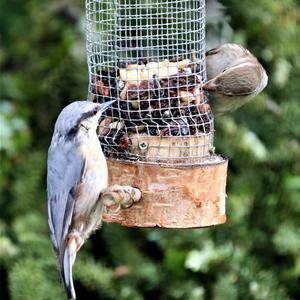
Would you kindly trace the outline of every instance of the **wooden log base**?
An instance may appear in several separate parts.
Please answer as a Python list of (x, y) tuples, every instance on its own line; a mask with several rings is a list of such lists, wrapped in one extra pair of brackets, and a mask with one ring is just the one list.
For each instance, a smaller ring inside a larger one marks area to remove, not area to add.
[(121, 224), (123, 226), (177, 228), (186, 228), (205, 227), (220, 224), (226, 222), (225, 208), (226, 190), (226, 181), (228, 161), (220, 156), (213, 156), (207, 164), (179, 167), (168, 167), (143, 163), (133, 163), (108, 159), (109, 179), (109, 185), (122, 185), (131, 186), (137, 188), (142, 192), (142, 196), (141, 200), (128, 209), (115, 211), (108, 207), (106, 212), (103, 217), (103, 222), (112, 222)]

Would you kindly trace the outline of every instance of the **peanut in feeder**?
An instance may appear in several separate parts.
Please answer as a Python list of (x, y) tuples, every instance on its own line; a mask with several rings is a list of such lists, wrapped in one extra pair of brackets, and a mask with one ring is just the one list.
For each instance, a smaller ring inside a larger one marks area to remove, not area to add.
[(86, 0), (88, 62), (90, 78), (89, 94), (93, 101), (104, 102), (116, 99), (116, 103), (105, 114), (99, 126), (99, 137), (108, 162), (111, 185), (123, 185), (137, 187), (142, 191), (142, 200), (127, 210), (116, 212), (107, 211), (104, 220), (130, 226), (154, 227), (153, 226), (180, 228), (208, 226), (225, 222), (225, 193), (227, 166), (227, 161), (215, 154), (213, 145), (214, 123), (213, 115), (201, 86), (206, 81), (205, 62), (205, 0), (174, 0), (160, 1), (140, 0), (110, 1)]

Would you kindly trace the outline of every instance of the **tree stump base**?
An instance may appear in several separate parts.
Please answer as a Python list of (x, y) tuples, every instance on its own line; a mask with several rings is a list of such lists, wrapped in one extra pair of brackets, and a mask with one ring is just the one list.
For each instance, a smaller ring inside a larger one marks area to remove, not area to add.
[(120, 185), (131, 186), (137, 188), (142, 192), (142, 196), (141, 200), (128, 209), (119, 210), (119, 212), (107, 210), (103, 217), (103, 221), (117, 223), (129, 227), (151, 227), (174, 228), (190, 228), (205, 227), (225, 223), (226, 221), (225, 209), (226, 191), (226, 182), (228, 161), (220, 156), (214, 156), (207, 163), (193, 166), (169, 167), (144, 163), (130, 162), (108, 159), (109, 181), (109, 185)]

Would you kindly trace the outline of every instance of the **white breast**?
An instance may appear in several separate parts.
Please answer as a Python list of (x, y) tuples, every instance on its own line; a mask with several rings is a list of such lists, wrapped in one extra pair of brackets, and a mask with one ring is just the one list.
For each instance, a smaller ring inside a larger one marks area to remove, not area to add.
[(80, 194), (76, 201), (75, 206), (74, 217), (85, 214), (89, 215), (98, 200), (101, 190), (107, 187), (108, 174), (106, 160), (103, 153), (96, 133), (94, 133), (89, 135), (89, 137), (84, 139), (79, 148), (82, 154), (86, 159), (85, 167), (82, 178), (80, 186)]

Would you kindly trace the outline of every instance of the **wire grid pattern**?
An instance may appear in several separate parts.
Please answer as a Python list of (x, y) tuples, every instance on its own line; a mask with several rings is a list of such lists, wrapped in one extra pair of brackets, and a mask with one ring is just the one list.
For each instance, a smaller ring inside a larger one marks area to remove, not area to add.
[(88, 63), (90, 79), (89, 88), (89, 98), (100, 103), (112, 100), (118, 100), (104, 114), (99, 127), (99, 137), (106, 156), (127, 160), (176, 165), (186, 165), (207, 162), (213, 150), (213, 116), (202, 90), (202, 83), (206, 80), (205, 63), (205, 0), (135, 0), (112, 1), (108, 0), (86, 0), (86, 19)]

